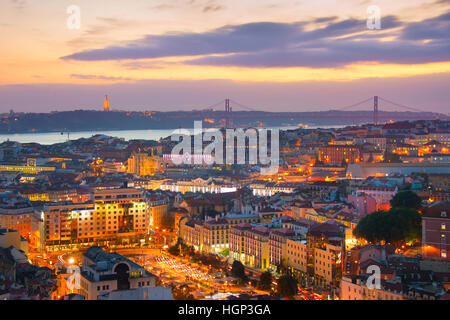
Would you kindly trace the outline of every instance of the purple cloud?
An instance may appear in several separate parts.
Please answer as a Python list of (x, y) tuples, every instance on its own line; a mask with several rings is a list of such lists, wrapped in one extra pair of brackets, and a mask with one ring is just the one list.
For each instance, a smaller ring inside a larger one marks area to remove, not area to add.
[[(184, 63), (199, 65), (238, 66), (247, 67), (333, 67), (346, 65), (358, 62), (410, 63), (424, 63), (450, 60), (450, 44), (447, 40), (450, 34), (449, 13), (420, 22), (408, 23), (401, 22), (394, 16), (387, 16), (382, 18), (382, 31), (368, 31), (365, 20), (349, 19), (338, 21), (333, 17), (293, 23), (280, 23), (262, 22), (223, 27), (203, 33), (183, 33), (160, 35), (150, 35), (140, 40), (121, 46), (112, 46), (101, 49), (83, 51), (64, 57), (62, 59), (88, 61), (109, 60), (134, 60), (183, 56), (207, 56), (188, 61)], [(305, 30), (305, 24), (325, 23), (325, 25), (314, 30)], [(396, 41), (379, 41), (384, 36), (396, 36)], [(222, 54), (226, 56), (209, 56), (214, 54)], [(431, 40), (426, 44), (422, 40)]]

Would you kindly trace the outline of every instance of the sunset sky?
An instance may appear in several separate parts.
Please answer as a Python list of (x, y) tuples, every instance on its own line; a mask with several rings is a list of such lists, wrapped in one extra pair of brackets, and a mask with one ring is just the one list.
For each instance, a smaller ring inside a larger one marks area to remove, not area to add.
[[(171, 110), (203, 108), (228, 97), (245, 105), (262, 110), (293, 111), (323, 110), (342, 107), (375, 95), (423, 110), (450, 113), (450, 0), (238, 0), (1, 0), (0, 8), (0, 112), (16, 111), (39, 112), (78, 109), (101, 109), (104, 94), (110, 95), (111, 109), (132, 110)], [(81, 28), (73, 31), (67, 27), (67, 9), (72, 4), (81, 8)], [(381, 30), (367, 29), (367, 7), (377, 5), (381, 10)], [(386, 106), (383, 110), (401, 110)]]

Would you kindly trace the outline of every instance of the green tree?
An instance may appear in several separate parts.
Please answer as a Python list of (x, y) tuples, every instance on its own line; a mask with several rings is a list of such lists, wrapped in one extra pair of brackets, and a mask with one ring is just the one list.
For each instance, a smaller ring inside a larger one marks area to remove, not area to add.
[(390, 203), (392, 208), (400, 207), (404, 207), (413, 209), (417, 209), (421, 208), (421, 204), (422, 200), (421, 199), (415, 192), (408, 190), (399, 192), (391, 199)]
[(271, 274), (270, 271), (265, 271), (265, 272), (261, 274), (258, 285), (260, 289), (265, 290), (271, 290), (272, 280), (273, 279)]
[(372, 213), (367, 215), (361, 219), (353, 232), (356, 237), (363, 238), (370, 242), (378, 242), (384, 239), (384, 233), (385, 229), (383, 223), (383, 215), (387, 213), (384, 211), (376, 211)]
[(293, 296), (297, 294), (298, 291), (297, 280), (291, 276), (287, 275), (284, 275), (277, 279), (277, 294), (282, 297), (288, 298), (292, 298)]
[(406, 242), (413, 242), (421, 238), (421, 216), (418, 211), (410, 208), (402, 207), (397, 207), (387, 211), (377, 211), (370, 214), (361, 219), (354, 231), (354, 235), (360, 238), (363, 238), (370, 242), (376, 243), (382, 241), (399, 244)]

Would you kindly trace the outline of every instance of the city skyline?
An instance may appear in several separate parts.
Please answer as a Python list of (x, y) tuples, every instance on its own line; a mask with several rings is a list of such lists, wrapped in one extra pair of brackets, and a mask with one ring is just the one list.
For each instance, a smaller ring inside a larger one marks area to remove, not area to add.
[[(381, 95), (403, 104), (423, 110), (448, 113), (450, 63), (448, 41), (450, 24), (447, 1), (347, 1), (343, 3), (322, 0), (313, 3), (302, 1), (174, 1), (169, 4), (163, 1), (130, 1), (126, 6), (117, 1), (98, 1), (94, 4), (86, 1), (65, 1), (38, 3), (12, 0), (0, 3), (0, 12), (4, 13), (0, 27), (0, 34), (5, 40), (1, 45), (0, 112), (44, 112), (78, 109), (102, 109), (104, 94), (110, 96), (111, 110), (181, 110), (200, 109), (228, 97), (264, 111), (319, 111), (351, 104), (366, 96)], [(367, 29), (367, 7), (377, 5), (381, 10), (381, 30)], [(67, 28), (67, 7), (77, 5), (80, 9), (80, 30)]]

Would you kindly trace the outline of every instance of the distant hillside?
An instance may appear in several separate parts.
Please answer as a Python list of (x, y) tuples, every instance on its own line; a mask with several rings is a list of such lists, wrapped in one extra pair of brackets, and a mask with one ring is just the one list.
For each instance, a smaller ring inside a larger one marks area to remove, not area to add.
[[(39, 113), (11, 114), (3, 115), (0, 124), (0, 133), (54, 132), (104, 130), (174, 129), (179, 127), (192, 128), (194, 120), (204, 120), (204, 127), (218, 127), (225, 117), (225, 111), (190, 111), (168, 112), (112, 112), (76, 110), (65, 112)], [(369, 111), (335, 111), (331, 110), (322, 112), (276, 112), (240, 111), (232, 113), (232, 120), (234, 125), (239, 127), (246, 126), (257, 126), (261, 124), (265, 126), (295, 126), (301, 123), (311, 125), (348, 125), (369, 122), (373, 122), (373, 114)], [(449, 119), (446, 115), (429, 112), (425, 113), (407, 112), (387, 112), (379, 111), (379, 122), (389, 121), (414, 120)]]

